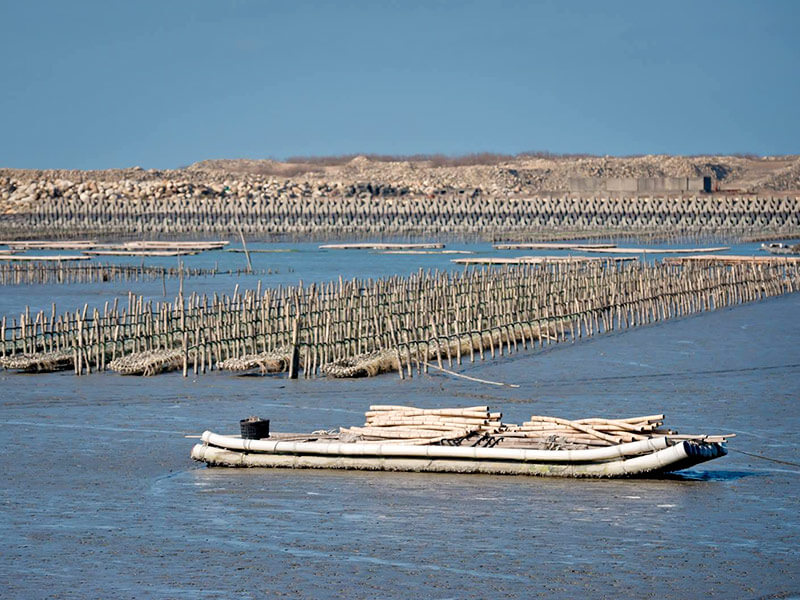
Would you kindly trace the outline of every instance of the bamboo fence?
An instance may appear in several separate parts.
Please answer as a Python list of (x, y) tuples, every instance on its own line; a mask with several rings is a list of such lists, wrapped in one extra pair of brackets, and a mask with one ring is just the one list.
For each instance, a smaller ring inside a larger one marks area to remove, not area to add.
[(261, 290), (261, 283), (253, 290), (219, 296), (179, 295), (174, 301), (152, 302), (130, 293), (127, 302), (115, 302), (90, 311), (87, 304), (75, 311), (59, 312), (56, 307), (33, 314), (28, 308), (16, 318), (3, 317), (0, 327), (0, 361), (5, 367), (32, 371), (71, 367), (77, 375), (110, 369), (129, 374), (148, 374), (177, 369), (185, 375), (219, 369), (289, 372), (289, 377), (325, 375), (335, 377), (368, 376), (391, 370), (406, 378), (427, 370), (429, 364), (450, 365), (554, 344), (794, 292), (800, 284), (800, 268), (794, 264), (650, 264), (594, 262), (467, 269), (460, 273), (421, 271), (409, 277), (343, 281)]
[[(167, 267), (123, 264), (105, 264), (84, 262), (31, 260), (27, 262), (7, 263), (0, 261), (0, 285), (72, 284), (80, 283), (148, 281), (207, 276), (228, 275), (242, 275), (248, 271), (241, 269), (237, 270), (212, 268)], [(251, 270), (251, 274), (261, 275), (270, 274), (271, 270)]]

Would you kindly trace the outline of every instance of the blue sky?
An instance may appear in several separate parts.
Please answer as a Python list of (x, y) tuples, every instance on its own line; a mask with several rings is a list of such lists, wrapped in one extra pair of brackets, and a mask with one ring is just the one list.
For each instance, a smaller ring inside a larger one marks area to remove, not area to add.
[(800, 1), (526, 1), (388, 1), (290, 2), (201, 0), (44, 2), (0, 0), (0, 132), (0, 166), (26, 168), (172, 168), (208, 158), (284, 158), (289, 156), (364, 153), (400, 154), (544, 151), (603, 154), (750, 152), (761, 154), (800, 154)]

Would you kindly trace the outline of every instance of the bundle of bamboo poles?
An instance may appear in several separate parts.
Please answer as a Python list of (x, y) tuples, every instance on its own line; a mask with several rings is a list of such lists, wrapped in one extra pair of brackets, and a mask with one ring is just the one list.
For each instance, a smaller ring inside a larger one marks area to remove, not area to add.
[(474, 434), (483, 435), (494, 433), (501, 427), (502, 413), (491, 412), (488, 406), (461, 407), (434, 409), (423, 409), (407, 406), (385, 405), (371, 405), (365, 415), (366, 421), (363, 427), (340, 428), (340, 437), (349, 440), (389, 442), (420, 445), (459, 441)]
[(521, 425), (502, 423), (502, 413), (492, 412), (489, 406), (458, 407), (430, 409), (393, 405), (372, 405), (365, 414), (366, 420), (363, 427), (340, 428), (339, 439), (346, 442), (371, 442), (422, 445), (440, 444), (493, 447), (547, 449), (582, 449), (600, 446), (609, 446), (660, 437), (666, 437), (676, 440), (690, 440), (723, 443), (735, 435), (680, 434), (676, 431), (663, 428), (664, 415), (660, 414), (623, 418), (587, 418), (575, 420), (546, 416), (533, 416)]
[(518, 427), (508, 427), (501, 435), (509, 445), (532, 444), (541, 447), (588, 446), (605, 446), (631, 442), (664, 436), (676, 439), (693, 439), (711, 442), (723, 442), (733, 435), (681, 435), (676, 431), (663, 428), (664, 414), (657, 414), (618, 419), (600, 418), (587, 418), (576, 420), (571, 420), (555, 417), (535, 415)]

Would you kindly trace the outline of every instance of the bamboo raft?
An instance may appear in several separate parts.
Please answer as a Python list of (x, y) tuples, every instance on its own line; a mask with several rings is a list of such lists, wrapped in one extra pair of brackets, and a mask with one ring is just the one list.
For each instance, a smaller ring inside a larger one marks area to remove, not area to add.
[(226, 240), (196, 241), (167, 241), (145, 240), (143, 241), (132, 241), (121, 244), (121, 249), (138, 250), (162, 250), (166, 251), (173, 250), (187, 250), (200, 252), (204, 251), (222, 249), (231, 243)]
[(151, 240), (126, 242), (115, 244), (101, 243), (94, 240), (71, 240), (61, 241), (39, 240), (19, 240), (17, 241), (1, 241), (0, 245), (7, 245), (10, 249), (19, 251), (36, 250), (59, 250), (86, 251), (97, 250), (144, 251), (186, 251), (199, 252), (224, 248), (230, 242), (226, 241), (155, 241)]
[(90, 260), (90, 257), (85, 255), (50, 255), (46, 256), (42, 255), (22, 255), (12, 254), (8, 255), (4, 254), (0, 254), (0, 261), (27, 262), (54, 262), (75, 261)]
[(451, 259), (452, 263), (466, 265), (509, 265), (532, 264), (565, 263), (606, 262), (609, 261), (616, 262), (637, 261), (638, 257), (632, 256), (595, 257), (575, 256), (521, 256), (519, 257), (471, 257), (467, 258)]
[(264, 249), (251, 249), (247, 250), (243, 248), (229, 248), (224, 250), (227, 252), (234, 253), (244, 253), (257, 254), (262, 253), (266, 254), (283, 253), (291, 253), (299, 251), (293, 248)]
[(497, 243), (493, 244), (493, 249), (504, 250), (538, 249), (543, 250), (578, 250), (595, 249), (616, 248), (616, 244), (610, 243), (582, 243), (560, 242), (542, 242), (520, 243), (512, 243)]
[(761, 243), (761, 249), (773, 255), (796, 255), (800, 254), (800, 244), (791, 245), (783, 243)]
[(624, 477), (661, 474), (682, 470), (725, 455), (727, 439), (734, 435), (682, 435), (663, 427), (664, 414), (620, 419), (592, 418), (573, 421), (557, 417), (533, 416), (521, 426), (502, 422), (502, 414), (483, 406), (433, 409), (423, 409), (406, 406), (375, 405), (368, 408), (364, 426), (305, 434), (273, 433), (266, 438), (252, 439), (206, 431), (192, 450), (191, 457), (210, 466), (311, 468), (529, 475), (561, 477)]
[(718, 247), (694, 248), (638, 248), (631, 247), (627, 248), (612, 247), (604, 248), (584, 248), (584, 252), (597, 253), (622, 254), (681, 254), (704, 253), (722, 252), (730, 249), (730, 247), (724, 246)]
[(169, 257), (195, 255), (201, 251), (192, 249), (178, 250), (145, 250), (127, 249), (115, 250), (99, 249), (97, 250), (86, 250), (82, 253), (91, 256), (128, 256), (151, 257)]
[(20, 240), (18, 241), (1, 241), (0, 245), (6, 245), (11, 249), (16, 251), (39, 250), (68, 250), (72, 251), (93, 249), (98, 245), (98, 241), (90, 240), (54, 241), (46, 240)]
[(324, 244), (319, 246), (320, 249), (334, 249), (345, 250), (358, 249), (385, 250), (402, 250), (425, 249), (440, 249), (446, 246), (441, 243), (342, 243), (340, 244)]
[(436, 255), (459, 254), (474, 254), (474, 251), (464, 250), (388, 250), (380, 252), (381, 254), (394, 255)]
[(731, 255), (708, 255), (702, 254), (698, 255), (675, 257), (666, 257), (663, 259), (665, 263), (674, 265), (695, 263), (696, 264), (718, 264), (723, 265), (752, 264), (763, 265), (800, 264), (800, 256), (779, 256), (775, 255), (763, 256)]

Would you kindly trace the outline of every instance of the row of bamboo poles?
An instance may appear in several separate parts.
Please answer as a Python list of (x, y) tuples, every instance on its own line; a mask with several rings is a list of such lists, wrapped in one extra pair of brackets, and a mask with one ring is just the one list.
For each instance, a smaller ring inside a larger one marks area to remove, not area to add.
[(0, 234), (33, 235), (57, 231), (74, 235), (167, 234), (213, 234), (286, 235), (352, 237), (360, 235), (378, 235), (382, 236), (438, 234), (443, 231), (464, 235), (483, 233), (552, 231), (559, 228), (575, 231), (603, 230), (607, 235), (616, 231), (680, 231), (687, 235), (700, 231), (708, 233), (718, 231), (749, 233), (754, 230), (791, 232), (800, 230), (800, 199), (796, 197), (764, 196), (616, 197), (584, 196), (566, 193), (526, 198), (445, 193), (431, 197), (420, 195), (386, 198), (381, 196), (277, 197), (268, 194), (204, 196), (188, 198), (178, 195), (121, 198), (111, 203), (91, 198), (46, 197), (38, 199), (26, 213), (8, 214), (0, 225)]
[(114, 250), (134, 252), (139, 251), (183, 251), (197, 253), (212, 250), (222, 249), (231, 242), (224, 240), (172, 241), (150, 240), (139, 240), (116, 243), (106, 243), (88, 239), (84, 240), (56, 241), (52, 240), (17, 240), (1, 242), (13, 251), (46, 250), (71, 250), (75, 251), (90, 250)]
[[(233, 270), (229, 269), (209, 268), (169, 267), (122, 264), (81, 263), (60, 261), (56, 262), (35, 261), (22, 263), (0, 263), (0, 285), (74, 284), (79, 283), (146, 281), (207, 276), (228, 275), (241, 275), (249, 272), (245, 269)], [(267, 274), (266, 270), (250, 271), (250, 274), (262, 275)]]
[(396, 370), (402, 378), (424, 371), (435, 361), (439, 368), (469, 360), (577, 339), (796, 291), (800, 283), (800, 268), (796, 265), (749, 264), (717, 265), (618, 264), (593, 262), (580, 264), (528, 265), (498, 269), (468, 269), (461, 273), (421, 271), (411, 276), (305, 285), (252, 290), (219, 296), (180, 295), (172, 302), (147, 301), (130, 293), (127, 303), (107, 303), (100, 309), (58, 312), (56, 308), (34, 314), (27, 308), (17, 319), (3, 318), (0, 327), (0, 365), (32, 372), (72, 367), (77, 375), (110, 368), (129, 374), (151, 374), (172, 369), (201, 373), (218, 368), (236, 370), (289, 371), (289, 377), (325, 375), (337, 377), (361, 376)]

